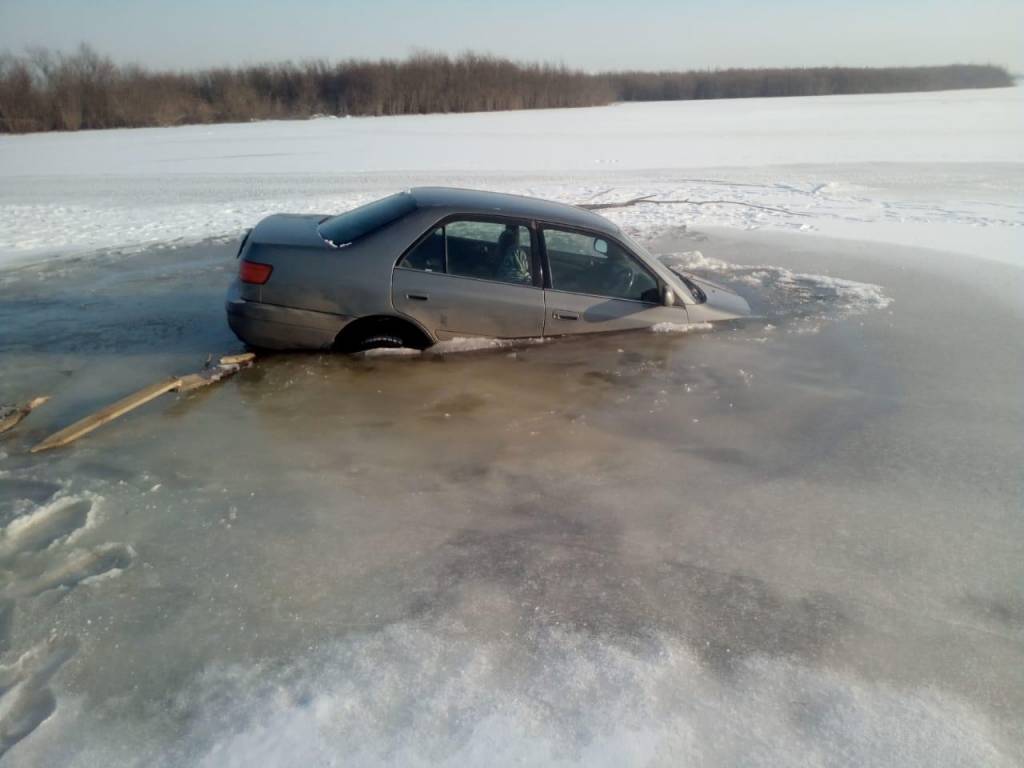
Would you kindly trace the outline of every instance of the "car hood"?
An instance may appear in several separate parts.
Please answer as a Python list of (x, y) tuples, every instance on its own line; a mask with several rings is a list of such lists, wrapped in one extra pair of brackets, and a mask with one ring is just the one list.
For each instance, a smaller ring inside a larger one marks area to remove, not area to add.
[(706, 301), (700, 301), (699, 297), (693, 297), (699, 300), (697, 305), (715, 311), (715, 319), (723, 319), (749, 317), (752, 313), (748, 302), (740, 295), (726, 286), (681, 270), (672, 269), (673, 273), (682, 279), (687, 288), (694, 284), (704, 296)]

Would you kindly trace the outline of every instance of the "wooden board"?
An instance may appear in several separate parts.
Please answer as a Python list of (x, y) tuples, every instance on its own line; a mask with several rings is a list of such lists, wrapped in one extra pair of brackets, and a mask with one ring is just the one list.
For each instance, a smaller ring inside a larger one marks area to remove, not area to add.
[(5, 417), (0, 418), (0, 433), (6, 432), (18, 424), (36, 408), (45, 403), (51, 398), (48, 396), (41, 396), (10, 410)]
[(255, 358), (255, 354), (250, 352), (231, 355), (227, 355), (219, 358), (219, 364), (222, 366), (234, 366), (247, 364), (253, 362)]
[(66, 445), (80, 438), (101, 426), (171, 391), (186, 392), (211, 385), (251, 365), (256, 357), (252, 352), (219, 357), (219, 363), (196, 373), (171, 377), (141, 389), (51, 435), (30, 450), (34, 453)]
[(141, 389), (72, 424), (48, 437), (30, 450), (34, 453), (65, 445), (130, 411), (166, 393), (177, 389), (181, 383), (181, 377), (172, 377)]

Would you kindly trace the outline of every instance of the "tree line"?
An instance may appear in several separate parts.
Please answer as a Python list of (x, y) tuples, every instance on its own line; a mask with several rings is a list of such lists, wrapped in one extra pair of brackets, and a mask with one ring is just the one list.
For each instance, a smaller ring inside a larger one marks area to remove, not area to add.
[(922, 67), (856, 68), (729, 69), (706, 72), (634, 72), (606, 73), (606, 77), (614, 84), (619, 100), (638, 101), (803, 96), (841, 94), (890, 93), (1000, 87), (1013, 86), (1013, 79), (1005, 69), (990, 65), (949, 65)]
[(0, 54), (0, 133), (156, 126), (308, 117), (316, 115), (393, 115), (593, 106), (620, 101), (702, 99), (941, 90), (1008, 86), (1014, 83), (1004, 68), (988, 65), (894, 68), (735, 69), (680, 72), (618, 72), (586, 73), (561, 65), (516, 62), (491, 55), (468, 53), (456, 57), (422, 52), (401, 60), (318, 60), (171, 72), (119, 64), (84, 45), (71, 55), (38, 48), (23, 55)]

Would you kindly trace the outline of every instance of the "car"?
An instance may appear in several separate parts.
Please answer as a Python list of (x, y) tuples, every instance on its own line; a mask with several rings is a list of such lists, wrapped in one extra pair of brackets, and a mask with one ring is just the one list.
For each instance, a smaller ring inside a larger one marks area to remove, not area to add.
[(751, 314), (744, 298), (723, 287), (667, 267), (607, 219), (588, 209), (541, 199), (476, 190), (427, 187), (400, 192), (336, 216), (276, 214), (261, 220), (244, 238), (238, 250), (239, 268), (226, 300), (227, 320), (237, 337), (251, 347), (270, 349), (333, 349), (352, 353), (379, 347), (427, 348), (439, 341), (460, 337), (519, 339), (642, 329), (665, 323), (676, 325), (732, 320)]

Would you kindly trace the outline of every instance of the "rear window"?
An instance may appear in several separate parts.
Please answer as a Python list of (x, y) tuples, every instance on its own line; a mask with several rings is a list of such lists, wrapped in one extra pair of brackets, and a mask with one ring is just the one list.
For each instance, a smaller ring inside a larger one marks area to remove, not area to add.
[(403, 192), (370, 203), (324, 221), (319, 226), (319, 233), (322, 238), (335, 247), (340, 247), (348, 244), (404, 216), (416, 208), (416, 204), (411, 194)]

